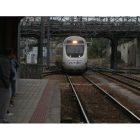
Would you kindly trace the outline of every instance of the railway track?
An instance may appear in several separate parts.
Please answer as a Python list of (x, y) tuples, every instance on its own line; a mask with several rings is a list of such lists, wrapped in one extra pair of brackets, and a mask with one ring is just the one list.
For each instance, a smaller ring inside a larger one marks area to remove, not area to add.
[[(123, 76), (124, 72), (123, 71), (123, 75), (122, 72), (120, 75), (117, 71), (111, 72), (107, 71), (109, 70), (98, 70), (100, 71), (102, 72), (111, 73), (111, 74), (121, 76), (127, 79), (129, 79), (133, 81), (138, 82), (140, 83), (140, 78), (136, 77), (135, 79), (132, 75), (129, 74), (128, 76), (124, 75)], [(93, 71), (99, 71), (97, 70), (95, 70)], [(92, 70), (93, 70), (93, 69), (92, 68)], [(139, 72), (139, 74), (140, 74), (140, 73)], [(136, 80), (136, 78), (137, 78), (137, 79)]]
[(126, 76), (121, 74), (115, 73), (113, 74), (120, 76), (121, 76), (127, 79), (129, 79), (133, 81), (138, 82), (140, 83), (140, 80), (138, 79), (134, 79), (136, 78)]
[[(112, 79), (119, 82), (125, 84), (123, 85), (127, 85), (127, 86), (132, 88), (138, 91), (140, 91), (140, 81), (136, 79), (121, 75), (116, 73), (112, 73), (108, 74), (109, 73), (104, 71), (100, 71), (92, 70), (100, 74)], [(131, 83), (133, 84), (130, 84)]]
[[(128, 109), (115, 99), (105, 91), (98, 86), (92, 81), (84, 75), (83, 74), (83, 78), (87, 80), (90, 84), (91, 85), (92, 83), (92, 87), (87, 87), (92, 89), (90, 90), (93, 92), (94, 92), (96, 87), (97, 92), (95, 93), (89, 93), (91, 94), (86, 93), (82, 94), (80, 92), (80, 87), (82, 86), (78, 87), (73, 81), (73, 77), (71, 75), (71, 79), (67, 74), (68, 81), (69, 81), (74, 92), (82, 112), (83, 112), (83, 116), (85, 117), (85, 123), (93, 123), (98, 122), (96, 123), (102, 122), (109, 123), (107, 122), (116, 123), (114, 122), (128, 123), (132, 122), (133, 123), (139, 123), (140, 121), (140, 119)], [(97, 99), (98, 98), (103, 101), (102, 104), (100, 104), (96, 101)], [(105, 110), (108, 110), (110, 114), (106, 114)], [(86, 99), (86, 98), (90, 98), (90, 99), (89, 103)], [(100, 110), (97, 109), (98, 107), (102, 109)], [(116, 112), (116, 115), (113, 114)], [(89, 96), (86, 95), (88, 94)], [(94, 94), (94, 96), (92, 95)], [(87, 103), (85, 102), (87, 101)], [(102, 110), (103, 108), (103, 112)], [(98, 95), (99, 94), (101, 95)], [(92, 110), (94, 111), (91, 111)]]
[[(90, 80), (91, 78), (87, 78), (85, 75), (84, 77), (75, 75), (69, 75), (69, 80), (65, 77), (67, 76), (63, 74), (61, 75), (53, 75), (47, 76), (47, 80), (49, 76), (51, 79), (55, 79), (57, 80), (61, 79), (61, 98), (62, 104), (61, 111), (62, 119), (65, 118), (70, 118), (70, 123), (139, 123), (140, 119), (135, 115), (136, 114), (139, 115), (131, 108), (131, 111), (122, 105), (120, 105), (124, 107), (120, 107), (118, 100), (115, 102), (111, 97), (112, 94), (110, 92), (110, 96), (106, 91), (106, 95), (103, 90)], [(82, 105), (82, 109), (79, 110), (79, 106), (78, 108), (76, 107), (78, 103), (75, 103), (75, 99), (77, 95), (78, 97), (81, 105)], [(71, 89), (68, 85), (72, 85), (73, 89), (73, 92)], [(74, 91), (78, 94), (74, 96), (73, 95)], [(84, 112), (85, 113), (81, 113), (81, 110), (84, 110)], [(134, 115), (134, 113), (131, 112), (135, 112), (136, 113)], [(87, 117), (82, 117), (85, 116), (83, 114)], [(68, 83), (70, 83), (71, 80), (71, 84)], [(61, 122), (64, 123), (66, 122)]]
[(127, 108), (124, 106), (114, 98), (112, 97), (114, 96), (112, 96), (101, 88), (88, 78), (85, 76), (84, 77), (95, 86), (101, 91), (102, 91), (102, 93), (106, 95), (115, 103), (127, 114), (133, 119), (131, 120), (133, 120), (138, 123), (140, 123), (140, 118), (138, 117), (132, 112)]
[(93, 69), (99, 71), (97, 70), (104, 71), (102, 70), (110, 72), (108, 71), (114, 71), (116, 73), (125, 74), (123, 73), (127, 72), (128, 69), (131, 73), (132, 74), (139, 75), (140, 73), (140, 69), (129, 69), (131, 68), (125, 69), (114, 70), (112, 69), (99, 67), (91, 66), (89, 67), (91, 71)]
[(70, 79), (68, 75), (66, 75), (69, 82), (75, 95), (80, 108), (82, 112), (83, 116), (85, 119), (84, 118), (85, 122), (85, 123), (89, 123), (89, 120), (85, 112), (84, 107), (83, 107), (81, 102), (78, 96), (73, 84)]

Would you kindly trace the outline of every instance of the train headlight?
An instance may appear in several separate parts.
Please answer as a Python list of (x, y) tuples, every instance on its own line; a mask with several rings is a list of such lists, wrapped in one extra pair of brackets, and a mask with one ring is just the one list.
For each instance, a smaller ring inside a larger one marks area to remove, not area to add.
[(77, 44), (77, 41), (75, 40), (73, 40), (73, 44)]

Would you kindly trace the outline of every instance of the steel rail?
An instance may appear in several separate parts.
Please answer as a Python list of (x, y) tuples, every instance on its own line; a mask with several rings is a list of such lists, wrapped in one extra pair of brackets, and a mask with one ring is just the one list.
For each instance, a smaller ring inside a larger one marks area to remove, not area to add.
[(88, 117), (87, 116), (84, 110), (79, 98), (77, 94), (71, 81), (68, 75), (66, 75), (68, 80), (69, 81), (73, 91), (75, 95), (80, 106), (82, 112), (84, 116), (87, 123), (89, 123)]
[[(131, 70), (131, 74), (140, 74), (140, 70), (136, 70), (136, 69), (129, 69), (129, 70)], [(128, 69), (119, 69), (118, 71), (116, 71), (117, 73), (124, 73), (124, 70), (128, 70)], [(119, 71), (120, 70), (120, 71)]]
[(97, 71), (96, 70), (92, 70), (98, 73), (108, 77), (114, 80), (124, 84), (130, 87), (139, 91), (140, 91), (140, 88), (139, 88), (135, 86), (125, 82), (121, 80), (115, 78), (111, 76), (105, 74)]
[(63, 72), (59, 71), (61, 72), (55, 71), (49, 71), (51, 72), (46, 72), (42, 73), (42, 76), (45, 77), (46, 76), (58, 74), (59, 75), (60, 73), (60, 75), (65, 73)]
[[(109, 68), (101, 68), (101, 67), (96, 67), (96, 66), (93, 66), (93, 67), (96, 70), (96, 69), (99, 69), (100, 71), (104, 71), (104, 72), (111, 72), (111, 71), (109, 71), (110, 69)], [(124, 70), (128, 70), (128, 69), (119, 69), (119, 70), (114, 70), (114, 73), (124, 73)], [(131, 70), (131, 74), (140, 74), (140, 73), (134, 72), (134, 71), (137, 71), (140, 72), (140, 70), (136, 70), (136, 69), (129, 69), (129, 70)], [(103, 70), (103, 69), (105, 69)], [(93, 69), (92, 70), (93, 70)], [(132, 72), (133, 71), (133, 72)]]
[[(128, 79), (132, 80), (136, 82), (140, 82), (140, 80), (130, 77), (123, 75), (117, 73), (117, 71), (112, 72), (104, 70), (99, 70), (101, 71), (109, 73), (112, 73), (116, 75), (121, 76)], [(123, 71), (123, 73), (124, 73), (124, 72)]]
[(132, 78), (132, 77), (125, 76), (117, 73), (116, 72), (113, 74), (120, 76), (121, 76), (128, 79), (132, 80), (136, 82), (140, 82), (140, 80)]
[(97, 88), (103, 92), (105, 94), (116, 103), (126, 112), (137, 122), (140, 123), (140, 118), (137, 116), (132, 112), (124, 106), (114, 98), (108, 93), (97, 85), (92, 81), (84, 75), (82, 76), (84, 77), (95, 86), (97, 87), (95, 88)]

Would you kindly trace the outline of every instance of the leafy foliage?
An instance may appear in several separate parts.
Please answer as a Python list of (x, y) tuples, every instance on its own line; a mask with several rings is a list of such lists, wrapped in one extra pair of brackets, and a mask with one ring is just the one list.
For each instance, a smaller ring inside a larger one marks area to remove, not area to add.
[(130, 41), (134, 40), (134, 38), (121, 38), (120, 40), (119, 38), (118, 45), (124, 44), (122, 43), (126, 43)]
[(98, 56), (98, 42), (95, 40), (94, 42), (93, 39), (91, 43), (88, 47), (88, 58), (97, 58)]
[(110, 44), (110, 41), (108, 39), (102, 38), (96, 39), (98, 38), (94, 38), (91, 42), (89, 46), (88, 47), (88, 58), (91, 58), (89, 59), (93, 58), (104, 57), (105, 55), (105, 51), (103, 51), (107, 48), (105, 47)]

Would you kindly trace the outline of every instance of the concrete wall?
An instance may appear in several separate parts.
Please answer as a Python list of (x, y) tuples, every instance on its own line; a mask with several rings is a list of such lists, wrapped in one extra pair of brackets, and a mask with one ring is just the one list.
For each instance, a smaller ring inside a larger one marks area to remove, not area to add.
[(140, 67), (140, 38), (138, 38), (137, 41), (136, 54), (136, 66), (139, 67)]
[(136, 51), (137, 43), (135, 41), (135, 44), (133, 44), (129, 47), (128, 52), (128, 66), (136, 66)]
[(127, 66), (136, 66), (136, 55), (137, 43), (137, 39), (134, 39), (133, 41), (119, 45), (118, 48), (119, 51), (121, 51), (121, 60), (125, 62), (123, 63), (126, 63)]

